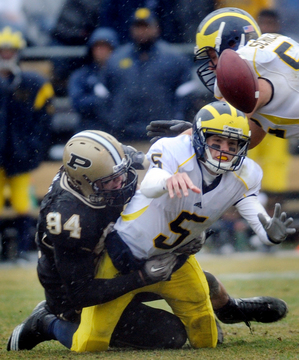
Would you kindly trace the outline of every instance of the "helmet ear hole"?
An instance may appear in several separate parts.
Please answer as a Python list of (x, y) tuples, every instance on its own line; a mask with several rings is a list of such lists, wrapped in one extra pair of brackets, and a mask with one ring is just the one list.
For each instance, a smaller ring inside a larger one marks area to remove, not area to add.
[(237, 38), (234, 39), (236, 40), (230, 40), (228, 43), (229, 47), (231, 48), (235, 47), (235, 46), (239, 39)]

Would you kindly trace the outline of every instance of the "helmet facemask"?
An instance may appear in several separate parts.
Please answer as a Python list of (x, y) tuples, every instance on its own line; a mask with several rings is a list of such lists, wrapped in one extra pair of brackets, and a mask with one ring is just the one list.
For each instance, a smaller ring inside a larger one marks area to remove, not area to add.
[[(196, 72), (198, 76), (201, 81), (210, 92), (214, 93), (214, 87), (216, 76), (216, 70), (217, 64), (213, 62), (209, 54), (209, 50), (211, 50), (215, 51), (215, 49), (211, 47), (205, 47), (199, 50), (196, 46), (195, 48), (194, 61), (199, 61), (202, 63), (201, 64), (196, 71)], [(219, 55), (216, 50), (217, 57), (219, 58)]]
[[(115, 172), (111, 175), (95, 180), (92, 184), (92, 186), (94, 193), (89, 196), (89, 199), (92, 203), (108, 205), (109, 206), (118, 206), (127, 204), (130, 200), (135, 192), (137, 183), (133, 180), (137, 179), (137, 175), (134, 169), (130, 167), (130, 162), (127, 158), (123, 159), (122, 163), (116, 166)], [(109, 187), (109, 183), (114, 182), (119, 177), (120, 187), (114, 189)]]
[[(202, 131), (204, 140), (204, 160), (200, 160), (204, 165), (214, 173), (219, 174), (229, 171), (234, 171), (238, 170), (241, 166), (247, 153), (249, 143), (247, 139), (242, 139), (242, 135), (240, 136), (234, 132), (230, 132), (229, 129), (219, 136), (229, 139), (237, 140), (237, 152), (232, 152), (220, 150), (219, 148), (212, 145), (207, 145), (207, 140), (210, 136), (215, 135), (219, 135), (219, 132), (217, 132), (217, 129), (203, 128), (199, 131)], [(218, 159), (215, 159), (212, 157), (210, 149), (219, 151)], [(222, 161), (229, 157), (233, 158), (229, 161)]]

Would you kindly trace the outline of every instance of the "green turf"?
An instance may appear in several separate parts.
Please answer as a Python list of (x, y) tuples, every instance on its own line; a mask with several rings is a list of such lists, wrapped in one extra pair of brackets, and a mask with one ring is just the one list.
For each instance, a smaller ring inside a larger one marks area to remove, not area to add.
[[(289, 315), (281, 321), (273, 324), (266, 324), (252, 323), (252, 334), (244, 324), (228, 325), (222, 325), (226, 341), (215, 349), (205, 349), (195, 350), (186, 345), (182, 350), (168, 351), (147, 351), (127, 350), (123, 351), (111, 350), (101, 353), (90, 354), (86, 353), (80, 354), (73, 353), (54, 341), (40, 344), (31, 351), (15, 352), (6, 352), (6, 346), (7, 340), (14, 327), (30, 314), (35, 305), (43, 299), (43, 290), (38, 282), (35, 267), (0, 267), (0, 358), (11, 359), (98, 359), (133, 360), (137, 359), (170, 360), (182, 359), (225, 360), (240, 360), (245, 359), (258, 360), (299, 359), (299, 300), (298, 296), (299, 282), (299, 257), (294, 250), (293, 254), (282, 256), (275, 254), (256, 255), (248, 257), (242, 254), (230, 256), (213, 256), (201, 254), (199, 260), (203, 268), (212, 272), (221, 280), (231, 295), (237, 297), (247, 297), (261, 295), (276, 296), (282, 298), (289, 304)], [(161, 306), (161, 302), (155, 305)]]

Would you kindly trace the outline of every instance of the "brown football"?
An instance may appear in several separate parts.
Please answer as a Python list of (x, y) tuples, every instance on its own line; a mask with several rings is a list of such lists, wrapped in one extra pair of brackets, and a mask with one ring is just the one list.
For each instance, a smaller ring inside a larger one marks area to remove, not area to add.
[(258, 78), (251, 64), (247, 60), (240, 57), (238, 53), (230, 49), (226, 49), (221, 54), (219, 58), (216, 70), (217, 83), (219, 89), (226, 101), (236, 108), (246, 113), (252, 112), (257, 102), (259, 95), (259, 91)]

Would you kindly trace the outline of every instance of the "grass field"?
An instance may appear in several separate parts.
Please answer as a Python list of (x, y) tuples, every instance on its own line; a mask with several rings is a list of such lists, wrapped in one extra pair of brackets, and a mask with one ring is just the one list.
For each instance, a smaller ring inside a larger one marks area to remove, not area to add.
[(105, 359), (140, 360), (145, 359), (162, 360), (191, 359), (214, 360), (240, 360), (245, 359), (258, 360), (299, 359), (299, 251), (268, 254), (254, 253), (249, 255), (241, 253), (228, 256), (216, 256), (200, 254), (198, 258), (203, 268), (213, 273), (224, 283), (231, 296), (238, 297), (248, 297), (260, 295), (276, 296), (282, 298), (288, 303), (289, 309), (288, 317), (277, 323), (269, 324), (252, 323), (252, 335), (245, 324), (226, 325), (222, 324), (225, 337), (224, 344), (220, 345), (215, 349), (192, 350), (187, 344), (182, 350), (168, 351), (143, 351), (129, 350), (121, 351), (111, 350), (101, 353), (90, 354), (86, 353), (78, 354), (71, 352), (55, 341), (40, 344), (31, 351), (15, 352), (6, 352), (6, 346), (7, 340), (14, 327), (21, 322), (29, 315), (36, 304), (43, 299), (43, 291), (38, 282), (34, 265), (24, 267), (20, 266), (0, 266), (0, 358), (11, 359), (87, 359)]

